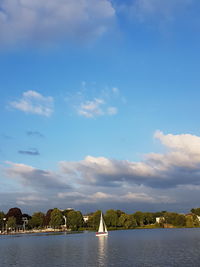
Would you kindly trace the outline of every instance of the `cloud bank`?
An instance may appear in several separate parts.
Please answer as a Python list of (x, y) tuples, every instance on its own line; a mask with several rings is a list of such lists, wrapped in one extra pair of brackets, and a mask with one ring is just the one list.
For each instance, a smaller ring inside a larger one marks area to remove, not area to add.
[[(169, 134), (165, 134), (160, 131), (156, 131), (153, 137), (157, 140), (165, 147), (165, 153), (149, 153), (144, 156), (144, 160), (136, 162), (134, 161), (110, 159), (103, 157), (96, 157), (88, 156), (83, 160), (75, 162), (63, 161), (58, 163), (59, 169), (57, 172), (39, 169), (23, 164), (8, 162), (5, 171), (7, 178), (15, 180), (26, 192), (30, 192), (31, 198), (34, 202), (35, 195), (40, 196), (44, 204), (47, 199), (56, 205), (61, 205), (65, 202), (74, 207), (99, 206), (99, 204), (111, 207), (120, 206), (125, 207), (128, 205), (159, 205), (177, 205), (181, 203), (190, 208), (198, 200), (200, 191), (200, 137), (189, 134), (181, 134), (177, 135)], [(22, 196), (17, 195), (17, 200), (21, 203), (25, 202)], [(186, 197), (189, 193), (190, 198)]]
[(109, 28), (111, 22), (115, 16), (115, 11), (109, 0), (61, 0), (57, 1), (51, 0), (14, 0), (10, 1), (4, 0), (0, 0), (0, 28), (1, 44), (6, 44), (30, 42), (53, 42), (56, 40), (66, 40), (70, 38), (81, 39), (85, 40), (93, 38), (102, 34)]
[(160, 154), (152, 153), (145, 155), (145, 160), (140, 162), (133, 162), (126, 160), (120, 160), (110, 159), (103, 157), (96, 157), (88, 156), (83, 160), (79, 162), (61, 162), (60, 164), (63, 171), (68, 175), (78, 176), (82, 178), (81, 182), (87, 183), (92, 185), (109, 186), (121, 186), (124, 184), (132, 184), (148, 186), (154, 188), (158, 187), (165, 188), (188, 184), (200, 184), (200, 137), (188, 134), (176, 135), (169, 134), (165, 136), (162, 132), (157, 131), (154, 136), (157, 139), (169, 150), (164, 154)]

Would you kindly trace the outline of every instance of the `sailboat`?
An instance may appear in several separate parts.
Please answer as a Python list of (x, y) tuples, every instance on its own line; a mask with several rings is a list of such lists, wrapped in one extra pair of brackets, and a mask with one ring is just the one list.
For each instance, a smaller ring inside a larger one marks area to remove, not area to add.
[(107, 228), (105, 222), (103, 218), (102, 211), (101, 213), (100, 222), (98, 232), (96, 232), (96, 236), (107, 236), (108, 234)]

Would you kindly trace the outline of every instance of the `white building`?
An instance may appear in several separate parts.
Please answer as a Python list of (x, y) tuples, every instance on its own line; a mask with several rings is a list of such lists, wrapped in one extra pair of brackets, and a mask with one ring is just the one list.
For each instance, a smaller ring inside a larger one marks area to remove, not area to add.
[(200, 216), (196, 215), (199, 221), (200, 221)]
[(89, 220), (89, 216), (85, 215), (84, 214), (83, 219), (85, 223)]
[(160, 223), (164, 221), (165, 220), (164, 217), (156, 217), (156, 223)]

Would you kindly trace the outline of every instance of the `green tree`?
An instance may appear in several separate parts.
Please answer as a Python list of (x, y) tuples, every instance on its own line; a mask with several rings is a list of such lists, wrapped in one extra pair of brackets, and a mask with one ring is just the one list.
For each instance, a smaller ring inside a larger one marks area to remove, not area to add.
[(164, 215), (165, 221), (167, 224), (171, 224), (175, 226), (180, 226), (182, 227), (186, 225), (186, 220), (185, 215), (180, 214), (173, 212), (166, 212)]
[(195, 227), (200, 227), (200, 223), (198, 217), (197, 219), (197, 215), (193, 214), (189, 215), (187, 215), (186, 218), (186, 227), (190, 227), (188, 228)]
[(49, 209), (46, 214), (44, 220), (44, 225), (47, 226), (49, 225), (51, 218), (51, 214), (53, 210), (54, 209)]
[(106, 225), (109, 227), (117, 227), (118, 223), (118, 215), (117, 211), (116, 211), (112, 209), (111, 209), (107, 211), (106, 210), (105, 219)]
[(187, 216), (186, 219), (186, 227), (190, 228), (194, 227), (193, 217), (191, 216)]
[(96, 230), (98, 229), (100, 220), (101, 212), (102, 211), (98, 210), (94, 213), (92, 214), (90, 214), (89, 219), (87, 223), (88, 227), (92, 228), (92, 229)]
[(177, 213), (171, 212), (166, 212), (164, 215), (165, 223), (175, 225), (175, 221), (176, 219)]
[(125, 227), (125, 223), (128, 217), (128, 215), (124, 213), (123, 215), (122, 213), (118, 220), (118, 226), (121, 227)]
[(16, 219), (13, 215), (12, 217), (9, 217), (7, 223), (8, 230), (9, 229), (14, 230), (15, 229), (17, 225), (16, 224)]
[(120, 210), (116, 210), (116, 211), (118, 218), (123, 214), (124, 214), (126, 213)]
[(134, 213), (134, 217), (136, 221), (138, 227), (139, 226), (143, 226), (144, 224), (144, 217), (145, 217), (143, 212), (139, 211), (138, 211)]
[(136, 218), (135, 220), (134, 214), (130, 214), (129, 216), (128, 214), (128, 217), (125, 223), (125, 228), (129, 229), (130, 228), (135, 228), (137, 225)]
[(32, 216), (32, 217), (29, 221), (29, 223), (28, 223), (31, 228), (40, 228), (44, 226), (44, 221), (45, 217), (44, 213), (40, 212), (35, 212)]
[(56, 228), (60, 228), (61, 225), (64, 224), (63, 214), (62, 213), (59, 209), (55, 208), (51, 213), (51, 218), (50, 223), (51, 227), (55, 228), (54, 229)]
[(196, 215), (200, 216), (200, 208), (195, 208), (197, 209), (192, 208), (194, 209), (190, 209), (192, 210), (190, 211)]
[(194, 227), (200, 227), (200, 222), (197, 216), (197, 214), (196, 216), (194, 213), (193, 218)]
[(22, 213), (20, 209), (16, 207), (14, 208), (9, 209), (8, 213), (6, 215), (7, 220), (9, 217), (15, 217), (16, 219), (16, 224), (18, 225), (22, 225)]
[(144, 214), (143, 212), (144, 218), (144, 224), (147, 225), (155, 223), (155, 219), (153, 215), (153, 213), (149, 212), (145, 212)]
[(128, 229), (133, 228), (137, 226), (136, 219), (135, 221), (134, 215), (129, 215), (124, 213), (123, 215), (122, 213), (118, 221), (118, 226), (124, 227), (124, 228)]
[(163, 217), (166, 212), (167, 211), (160, 211), (162, 212), (157, 212), (153, 213), (153, 217), (156, 217), (154, 218), (159, 217)]
[(4, 221), (3, 218), (5, 218), (5, 215), (3, 211), (0, 211), (0, 229), (3, 229), (4, 225)]
[(66, 210), (62, 211), (62, 214), (67, 217), (68, 213), (75, 210), (71, 209), (64, 209)]
[(174, 224), (176, 226), (182, 226), (180, 227), (186, 226), (186, 219), (185, 215), (179, 214), (178, 213), (175, 219)]
[(82, 227), (84, 222), (83, 219), (82, 213), (79, 211), (70, 211), (67, 215), (67, 225), (70, 229), (74, 230), (78, 230), (81, 226)]

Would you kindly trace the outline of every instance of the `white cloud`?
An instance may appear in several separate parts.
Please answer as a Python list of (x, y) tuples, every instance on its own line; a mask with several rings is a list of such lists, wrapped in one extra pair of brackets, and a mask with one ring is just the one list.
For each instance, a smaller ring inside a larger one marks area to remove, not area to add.
[(193, 135), (189, 134), (174, 135), (170, 134), (165, 135), (160, 131), (156, 131), (154, 135), (155, 138), (160, 140), (162, 144), (169, 148), (174, 150), (177, 151), (181, 151), (187, 154), (200, 154), (200, 137), (198, 136)]
[(111, 2), (107, 0), (61, 0), (57, 1), (53, 0), (14, 0), (10, 1), (6, 0), (1, 0), (0, 5), (0, 30), (1, 42), (5, 43), (28, 42), (26, 41), (35, 42), (45, 42), (73, 38), (86, 39), (98, 36), (105, 32), (109, 27), (111, 22), (115, 16), (115, 11), (111, 4)]
[(82, 183), (85, 183), (102, 186), (121, 186), (126, 183), (131, 184), (145, 185), (154, 188), (158, 187), (162, 188), (172, 187), (183, 184), (200, 184), (200, 137), (188, 134), (176, 135), (169, 134), (165, 135), (161, 132), (156, 132), (154, 137), (158, 139), (168, 148), (168, 152), (161, 154), (151, 153), (146, 155), (144, 161), (138, 162), (133, 162), (125, 160), (120, 160), (108, 159), (104, 157), (95, 157), (87, 156), (84, 160), (77, 162), (61, 162), (60, 164), (64, 173), (76, 176), (82, 177)]
[(94, 100), (85, 102), (80, 104), (77, 109), (79, 115), (83, 116), (87, 118), (94, 118), (99, 116), (108, 115), (113, 116), (111, 115), (116, 115), (118, 111), (116, 107), (108, 106), (107, 105), (104, 99), (95, 98)]
[(65, 98), (65, 100), (68, 105), (67, 107), (71, 108), (80, 116), (87, 118), (95, 118), (103, 116), (113, 116), (117, 114), (119, 109), (119, 105), (124, 104), (124, 99), (120, 92), (120, 90), (116, 87), (103, 86), (105, 88), (98, 88), (98, 85), (94, 82), (88, 83), (82, 80), (80, 90), (73, 94), (68, 94)]
[(13, 101), (9, 103), (11, 107), (22, 111), (26, 113), (28, 113), (40, 115), (50, 117), (53, 112), (53, 104), (54, 100), (53, 97), (49, 96), (46, 97), (39, 93), (35, 91), (31, 91), (31, 90), (23, 93), (22, 98), (16, 101)]
[(86, 102), (81, 104), (78, 110), (78, 114), (85, 117), (90, 118), (92, 118), (98, 116), (104, 115), (103, 108), (102, 110), (102, 105), (104, 105), (105, 104), (103, 99), (101, 99), (95, 98), (94, 100), (90, 101), (86, 101)]
[(112, 197), (112, 195), (111, 194), (107, 194), (102, 192), (97, 192), (91, 196), (93, 197), (91, 198), (98, 199), (96, 200), (101, 199), (99, 200), (103, 199), (107, 199)]

